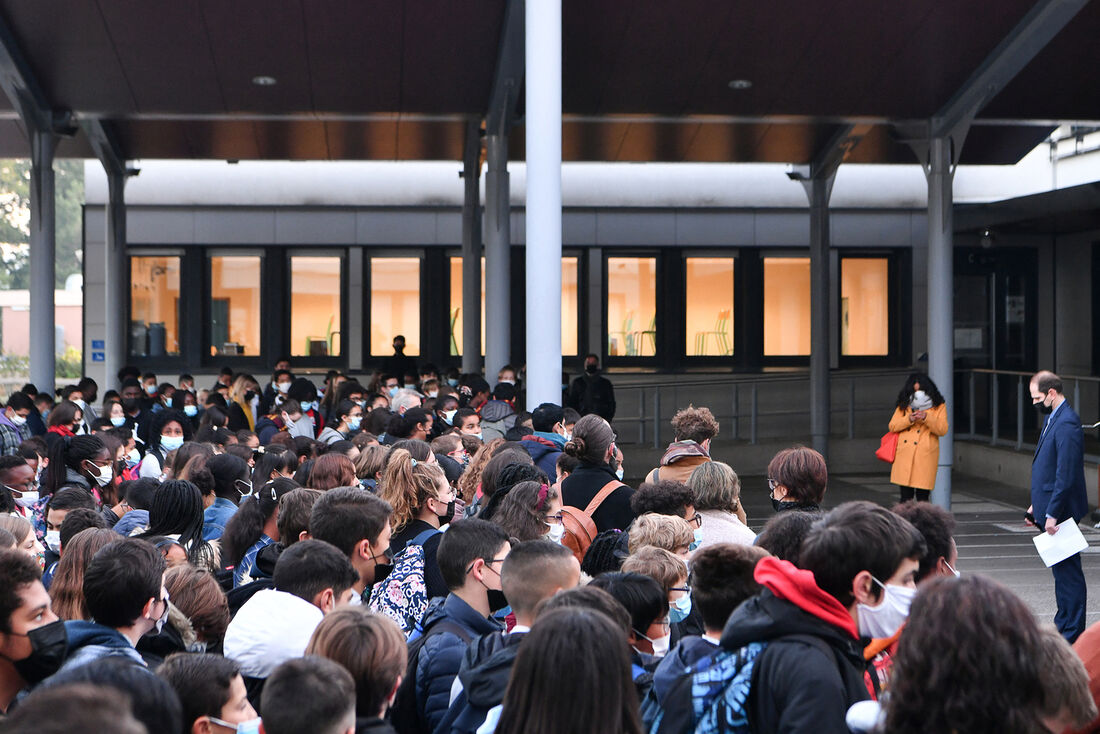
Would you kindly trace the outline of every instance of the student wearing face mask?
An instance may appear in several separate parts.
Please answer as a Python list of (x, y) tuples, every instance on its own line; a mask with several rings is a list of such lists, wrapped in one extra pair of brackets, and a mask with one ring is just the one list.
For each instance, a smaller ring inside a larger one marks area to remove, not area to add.
[[(296, 378), (287, 392), (287, 397), (298, 402), (301, 413), (301, 418), (295, 420), (293, 425), (287, 427), (287, 431), (295, 436), (306, 436), (314, 439), (324, 427), (325, 423), (320, 411), (318, 393), (315, 385), (308, 378)], [(286, 404), (281, 407), (286, 413)]]
[(561, 406), (551, 403), (542, 403), (532, 413), (533, 434), (525, 436), (521, 439), (521, 444), (531, 455), (536, 465), (549, 476), (554, 476), (557, 459), (561, 456), (566, 442), (572, 438), (572, 433), (565, 428), (564, 411)]
[(27, 425), (28, 416), (35, 410), (32, 400), (21, 392), (15, 392), (10, 396), (6, 405), (0, 415), (0, 455), (16, 455), (19, 445), (25, 440), (30, 437), (31, 433)]
[(235, 376), (233, 383), (229, 391), (229, 420), (228, 427), (231, 431), (248, 430), (254, 430), (256, 420), (260, 414), (259, 410), (260, 390), (258, 382), (250, 375), (241, 373)]
[(58, 669), (65, 654), (67, 642), (63, 625), (51, 609), (50, 598), (40, 580), (41, 570), (28, 555), (17, 549), (0, 550), (0, 713), (6, 713), (18, 693), (26, 687), (36, 685)]
[(891, 472), (891, 482), (900, 487), (900, 501), (904, 502), (909, 500), (928, 501), (935, 484), (939, 460), (939, 438), (948, 432), (948, 423), (944, 398), (933, 381), (924, 373), (912, 373), (899, 393), (894, 413), (889, 422), (889, 431), (899, 434), (896, 453)]
[[(738, 675), (751, 677), (751, 687), (740, 705), (752, 731), (761, 734), (784, 731), (812, 731), (830, 734), (847, 734), (846, 714), (851, 705), (869, 698), (863, 647), (869, 637), (888, 630), (891, 634), (904, 622), (914, 589), (913, 578), (924, 543), (916, 529), (901, 517), (871, 502), (850, 502), (837, 507), (812, 526), (799, 552), (799, 567), (771, 557), (758, 561), (753, 577), (765, 590), (740, 605), (727, 621), (719, 643), (724, 651), (743, 653), (746, 663), (723, 670), (719, 681), (732, 682)], [(696, 699), (691, 704), (705, 706), (706, 701)]]
[(630, 505), (633, 489), (623, 484), (612, 464), (617, 452), (614, 431), (606, 420), (597, 415), (586, 415), (575, 424), (572, 439), (564, 444), (564, 453), (579, 459), (580, 465), (561, 484), (562, 500), (564, 505), (583, 511), (587, 509), (598, 532), (614, 529), (625, 530), (635, 518)]
[(260, 719), (247, 698), (247, 692), (238, 664), (220, 655), (204, 653), (177, 653), (168, 657), (156, 671), (158, 676), (169, 683), (179, 697), (182, 707), (184, 731), (196, 734), (217, 734), (224, 731), (235, 731), (241, 734), (259, 732)]
[(631, 664), (632, 674), (640, 701), (644, 699), (653, 683), (653, 673), (670, 648), (671, 629), (667, 596), (655, 580), (639, 573), (610, 572), (601, 574), (588, 585), (606, 591), (627, 609), (631, 619), (631, 629), (628, 636), (628, 642), (631, 648)]
[[(78, 488), (87, 496), (91, 510), (96, 508), (96, 496), (100, 488), (110, 484), (114, 477), (114, 458), (100, 436), (59, 437), (50, 448), (49, 462), (40, 487), (40, 499), (32, 506), (33, 522), (37, 535), (42, 540), (46, 539), (48, 515), (47, 510), (57, 492), (72, 487)], [(59, 518), (54, 529), (59, 531), (61, 518)]]
[(165, 410), (154, 414), (152, 421), (148, 449), (139, 469), (139, 476), (156, 478), (164, 476), (167, 463), (167, 455), (180, 447), (193, 436), (190, 420), (183, 414), (174, 410)]
[(330, 445), (338, 441), (347, 440), (360, 429), (363, 417), (363, 408), (357, 403), (348, 399), (339, 402), (334, 412), (337, 422), (335, 426), (331, 425), (325, 427), (319, 435), (317, 441)]
[(144, 668), (147, 664), (136, 649), (137, 642), (148, 633), (161, 630), (168, 616), (168, 594), (162, 583), (166, 565), (160, 552), (149, 542), (135, 538), (126, 538), (103, 547), (92, 559), (85, 572), (83, 587), (87, 609), (92, 621), (70, 621), (64, 623), (69, 643), (68, 653), (60, 670), (72, 669), (101, 658), (118, 656)]
[(558, 491), (555, 487), (549, 485), (544, 481), (522, 481), (507, 489), (498, 489), (494, 495), (504, 494), (498, 508), (492, 513), (491, 520), (505, 529), (509, 536), (522, 541), (545, 539), (560, 545), (565, 529), (562, 519), (562, 506)]
[(0, 457), (0, 514), (12, 513), (27, 518), (28, 509), (39, 499), (39, 487), (34, 471), (23, 457), (6, 455)]
[(390, 524), (392, 509), (388, 503), (369, 493), (353, 487), (338, 487), (325, 492), (312, 507), (308, 525), (312, 538), (330, 543), (347, 555), (359, 578), (353, 586), (354, 591), (363, 605), (368, 602), (372, 586), (386, 577), (391, 569), (390, 541), (392, 532)]

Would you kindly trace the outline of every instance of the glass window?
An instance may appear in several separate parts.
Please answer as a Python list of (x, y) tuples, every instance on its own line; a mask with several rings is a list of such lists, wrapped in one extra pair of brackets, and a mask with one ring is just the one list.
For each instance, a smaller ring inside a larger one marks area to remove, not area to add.
[(810, 258), (764, 258), (764, 356), (802, 356), (810, 354), (811, 333), (810, 316)]
[(341, 275), (341, 256), (292, 256), (290, 260), (291, 336), (291, 356), (315, 357), (339, 356), (342, 348), (341, 313), (342, 280)]
[(732, 356), (734, 352), (733, 312), (734, 300), (734, 274), (735, 262), (733, 258), (689, 258), (685, 262), (686, 338), (685, 353), (692, 356)]
[(562, 355), (576, 355), (578, 351), (578, 257), (563, 257), (562, 262), (562, 296), (561, 300), (562, 350)]
[(842, 258), (841, 266), (841, 355), (886, 356), (889, 352), (889, 285), (888, 260), (884, 258)]
[(131, 273), (130, 322), (130, 355), (138, 357), (161, 357), (179, 354), (180, 257), (171, 256), (135, 256), (130, 258)]
[(611, 356), (654, 356), (656, 351), (655, 307), (656, 303), (656, 257), (609, 257), (607, 261), (608, 276), (607, 293), (608, 332), (607, 353)]
[[(462, 304), (463, 296), (463, 257), (450, 257), (450, 307), (449, 311), (450, 327), (450, 354), (454, 357), (462, 354), (464, 333), (463, 326)], [(481, 274), (480, 315), (482, 352), (485, 351), (485, 260), (483, 256), (480, 260)]]
[(211, 312), (210, 355), (240, 355), (257, 356), (260, 352), (260, 300), (261, 256), (210, 256)]
[(393, 352), (392, 339), (397, 335), (405, 336), (406, 343), (404, 354), (408, 356), (420, 356), (420, 257), (405, 258), (372, 258), (370, 262), (371, 293), (370, 353), (376, 356), (391, 356)]

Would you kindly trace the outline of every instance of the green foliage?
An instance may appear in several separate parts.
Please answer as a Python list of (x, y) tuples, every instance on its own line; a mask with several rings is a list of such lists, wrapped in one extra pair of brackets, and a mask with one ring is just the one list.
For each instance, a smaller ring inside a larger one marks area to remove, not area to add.
[[(29, 159), (0, 159), (0, 266), (0, 289), (25, 289), (29, 287), (29, 190), (31, 165)], [(56, 288), (62, 288), (68, 275), (81, 272), (82, 205), (84, 197), (83, 161), (75, 159), (57, 159), (54, 164), (56, 209), (55, 219), (56, 233)]]
[(71, 346), (66, 348), (64, 353), (56, 356), (55, 365), (55, 375), (59, 379), (75, 380), (81, 378), (83, 374), (82, 355), (81, 351)]
[(7, 376), (24, 376), (29, 374), (29, 356), (11, 355), (0, 355), (0, 375)]

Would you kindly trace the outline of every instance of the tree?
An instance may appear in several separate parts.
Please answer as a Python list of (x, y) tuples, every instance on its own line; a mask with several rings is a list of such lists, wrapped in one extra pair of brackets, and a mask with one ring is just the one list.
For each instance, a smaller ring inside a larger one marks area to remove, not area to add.
[[(0, 289), (24, 289), (29, 287), (29, 230), (30, 214), (29, 190), (31, 165), (29, 159), (0, 159), (0, 261), (4, 265), (0, 275)], [(81, 259), (82, 207), (84, 196), (83, 161), (76, 159), (57, 159), (54, 164), (55, 178), (56, 275), (55, 286), (62, 289), (68, 275), (81, 272)]]

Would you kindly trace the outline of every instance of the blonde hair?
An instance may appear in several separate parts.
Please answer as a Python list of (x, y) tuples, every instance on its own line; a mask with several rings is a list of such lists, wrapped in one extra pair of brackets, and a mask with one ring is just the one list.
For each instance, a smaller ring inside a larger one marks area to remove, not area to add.
[(625, 572), (635, 572), (652, 578), (660, 584), (667, 595), (673, 587), (679, 585), (687, 578), (688, 570), (682, 558), (663, 548), (652, 546), (644, 546), (624, 561), (621, 570)]
[(22, 517), (15, 515), (5, 514), (7, 515), (0, 515), (0, 529), (6, 530), (15, 538), (17, 547), (22, 545), (26, 540), (32, 529), (31, 523)]
[(506, 442), (504, 438), (496, 438), (481, 446), (474, 455), (468, 467), (458, 480), (458, 488), (462, 498), (468, 505), (472, 502), (480, 485), (482, 474), (486, 465), (492, 457)]
[(695, 538), (692, 527), (681, 517), (651, 513), (646, 513), (635, 519), (629, 531), (628, 540), (628, 550), (632, 555), (645, 546), (652, 546), (676, 553), (678, 549), (689, 547)]
[(391, 449), (387, 446), (376, 445), (361, 447), (361, 452), (354, 462), (356, 476), (360, 479), (376, 479), (376, 474), (383, 471), (386, 467)]
[(87, 610), (83, 590), (84, 574), (94, 555), (105, 546), (121, 541), (123, 537), (112, 529), (102, 528), (88, 528), (73, 536), (66, 545), (49, 590), (52, 608), (61, 620), (88, 620), (90, 615)]
[(429, 499), (438, 497), (440, 490), (448, 487), (444, 471), (437, 465), (414, 460), (409, 451), (402, 449), (395, 449), (390, 452), (389, 460), (383, 473), (379, 493), (380, 498), (386, 501), (392, 506), (391, 525), (394, 531), (398, 531), (412, 520)]

